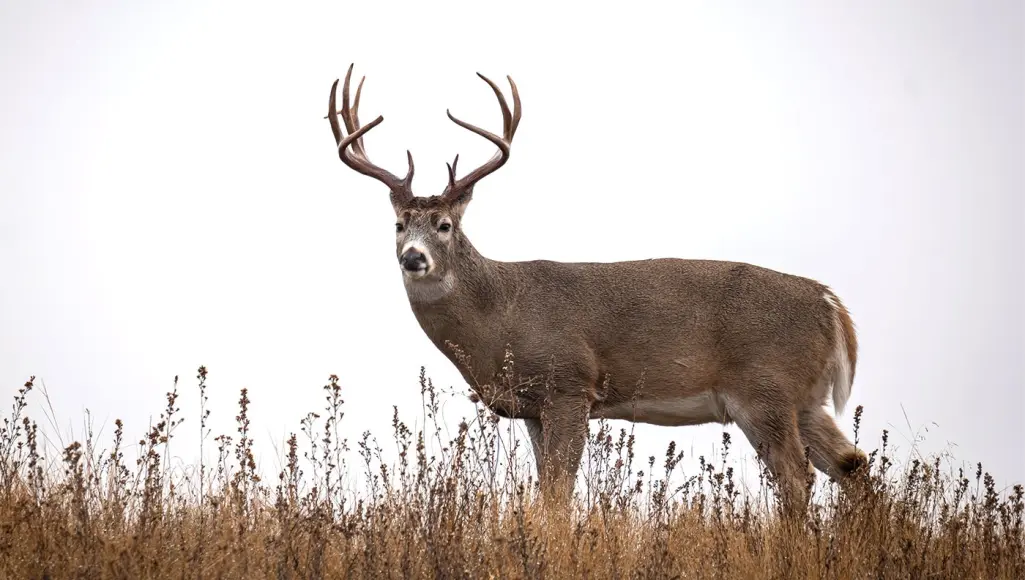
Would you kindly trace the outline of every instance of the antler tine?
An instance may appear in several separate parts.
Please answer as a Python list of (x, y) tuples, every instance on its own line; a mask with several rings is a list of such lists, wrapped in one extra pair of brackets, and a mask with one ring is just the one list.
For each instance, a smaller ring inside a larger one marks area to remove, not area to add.
[[(362, 77), (357, 88), (355, 100), (351, 108), (349, 105), (349, 89), (353, 64), (350, 65), (343, 84), (342, 95), (343, 100), (341, 114), (348, 133), (352, 133), (358, 130), (360, 126), (358, 119), (358, 113), (359, 101), (363, 84), (365, 80), (365, 76)], [(363, 147), (362, 137), (353, 142), (353, 148), (356, 153), (366, 158), (365, 148)]]
[(500, 106), (503, 117), (503, 135), (505, 139), (509, 139), (510, 135), (509, 136), (511, 121), (511, 114), (504, 96), (498, 86), (492, 81), (480, 73), (476, 74), (491, 87), (495, 94)]
[[(352, 107), (349, 106), (349, 84), (353, 66), (350, 65), (343, 86), (342, 96), (343, 100), (341, 111), (336, 107), (338, 79), (333, 82), (329, 99), (329, 111), (327, 116), (337, 145), (340, 159), (348, 166), (358, 172), (376, 179), (388, 186), (394, 196), (404, 201), (412, 198), (411, 184), (414, 173), (414, 165), (411, 153), (407, 149), (408, 171), (404, 178), (400, 178), (388, 171), (372, 163), (367, 156), (362, 141), (362, 136), (383, 121), (383, 116), (379, 116), (366, 126), (361, 127), (358, 120), (358, 110), (361, 91), (365, 77), (360, 82), (357, 88), (355, 100)], [(336, 117), (341, 117), (348, 135), (344, 134)]]
[(507, 76), (512, 89), (514, 107), (511, 113), (500, 88), (492, 81), (480, 73), (477, 73), (493, 90), (499, 102), (503, 117), (503, 138), (488, 131), (454, 117), (448, 109), (446, 112), (449, 118), (458, 125), (489, 140), (499, 149), (490, 160), (459, 180), (455, 180), (455, 162), (449, 169), (449, 183), (442, 196), (451, 199), (471, 189), (476, 182), (498, 169), (508, 160), (512, 140), (518, 127), (521, 116), (521, 103), (517, 88), (511, 77)]
[(451, 165), (445, 163), (448, 169), (449, 183), (448, 188), (454, 188), (456, 179), (455, 180), (456, 168), (458, 162), (459, 156), (457, 153)]
[(506, 75), (511, 88), (514, 104), (514, 115), (508, 137), (510, 142), (518, 127), (521, 117), (521, 102), (518, 90), (511, 76)]

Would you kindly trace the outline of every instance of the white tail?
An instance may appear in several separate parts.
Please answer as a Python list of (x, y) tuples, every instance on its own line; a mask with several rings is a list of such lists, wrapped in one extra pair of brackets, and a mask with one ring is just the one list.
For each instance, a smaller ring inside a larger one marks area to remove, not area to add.
[(853, 323), (846, 309), (835, 294), (828, 290), (823, 296), (834, 310), (834, 322), (835, 344), (834, 351), (831, 362), (831, 391), (834, 408), (837, 416), (842, 414), (851, 394), (856, 362), (856, 340), (854, 333)]

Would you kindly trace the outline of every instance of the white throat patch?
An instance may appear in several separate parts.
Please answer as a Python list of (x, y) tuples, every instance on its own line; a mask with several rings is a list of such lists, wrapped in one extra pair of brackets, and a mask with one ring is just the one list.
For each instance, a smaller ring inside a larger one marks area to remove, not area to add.
[(407, 276), (403, 277), (404, 285), (406, 289), (407, 295), (411, 303), (428, 303), (433, 302), (445, 297), (453, 291), (455, 286), (455, 276), (450, 272), (444, 275), (440, 280), (428, 278), (422, 279), (412, 279)]

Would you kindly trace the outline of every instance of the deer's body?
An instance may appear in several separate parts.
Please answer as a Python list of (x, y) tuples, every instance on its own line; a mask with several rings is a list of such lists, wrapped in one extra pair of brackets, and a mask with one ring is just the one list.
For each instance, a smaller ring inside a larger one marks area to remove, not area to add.
[[(837, 353), (837, 310), (826, 297), (835, 300), (828, 288), (811, 280), (741, 263), (705, 260), (659, 259), (608, 263), (506, 262), (491, 261), (474, 252), (471, 259), (479, 263), (467, 280), (460, 280), (447, 292), (424, 297), (414, 288), (409, 294), (410, 306), (426, 335), (459, 366), (460, 362), (448, 343), (456, 345), (470, 358), (471, 368), (460, 368), (471, 387), (493, 384), (503, 364), (507, 346), (514, 355), (517, 375), (540, 377), (554, 373), (556, 390), (569, 380), (593, 390), (592, 417), (638, 420), (661, 425), (681, 425), (729, 421), (723, 403), (737, 388), (724, 379), (731, 372), (750, 366), (802, 374), (802, 381), (828, 386), (834, 384), (828, 366)], [(539, 418), (529, 395), (520, 395), (516, 410), (495, 400), (494, 412), (510, 418)], [(820, 364), (791, 369), (794, 361), (804, 361), (811, 356)], [(847, 383), (841, 383), (839, 407), (846, 401)], [(693, 406), (710, 392), (709, 405)], [(811, 392), (792, 395), (812, 396)]]
[[(449, 170), (449, 185), (441, 196), (415, 198), (409, 188), (414, 166), (402, 180), (368, 162), (360, 137), (383, 119), (360, 128), (355, 107), (348, 109), (348, 75), (340, 112), (349, 135), (343, 135), (335, 117), (335, 92), (332, 88), (329, 116), (343, 162), (388, 184), (397, 218), (397, 253), (412, 311), (430, 340), (455, 363), (477, 397), (499, 415), (525, 420), (547, 491), (560, 480), (569, 485), (579, 466), (589, 419), (602, 417), (670, 426), (736, 422), (779, 480), (788, 499), (804, 500), (805, 445), (814, 466), (834, 477), (844, 476), (865, 460), (823, 409), (831, 398), (839, 413), (847, 401), (855, 373), (857, 343), (851, 318), (833, 291), (816, 281), (738, 262), (668, 258), (608, 263), (502, 262), (487, 259), (477, 252), (459, 226), (475, 182), (504, 164), (519, 120), (519, 98), (514, 84), (515, 114), (510, 112), (497, 86), (485, 79), (499, 97), (504, 119), (503, 139), (450, 116), (454, 122), (494, 142), (500, 151), (491, 161), (457, 181), (454, 163)], [(510, 385), (505, 367), (507, 352), (513, 356), (513, 380)]]

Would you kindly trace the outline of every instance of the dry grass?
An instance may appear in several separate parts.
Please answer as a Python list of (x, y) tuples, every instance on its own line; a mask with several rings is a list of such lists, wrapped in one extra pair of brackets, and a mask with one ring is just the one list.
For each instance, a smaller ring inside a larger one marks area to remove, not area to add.
[[(356, 445), (363, 484), (347, 487), (340, 390), (335, 376), (324, 388), (327, 403), (321, 417), (311, 412), (287, 442), (285, 467), (274, 481), (261, 481), (253, 453), (246, 390), (240, 395), (236, 434), (216, 437), (217, 461), (191, 470), (167, 470), (167, 449), (180, 422), (176, 386), (157, 424), (139, 442), (139, 461), (126, 460), (127, 442), (119, 420), (110, 449), (98, 450), (91, 434), (63, 449), (63, 457), (46, 457), (36, 423), (27, 416), (28, 383), (20, 390), (0, 435), (0, 570), (3, 578), (380, 578), (405, 577), (478, 578), (1025, 578), (1022, 485), (1001, 495), (989, 474), (944, 474), (939, 459), (896, 467), (887, 455), (886, 442), (847, 490), (826, 482), (802, 522), (777, 517), (768, 477), (755, 495), (742, 494), (726, 461), (731, 441), (724, 435), (722, 466), (702, 462), (701, 471), (688, 478), (677, 472), (681, 454), (671, 445), (664, 457), (635, 461), (633, 435), (599, 422), (590, 435), (587, 463), (572, 507), (548, 510), (539, 503), (530, 465), (514, 452), (520, 441), (507, 438), (508, 425), (482, 409), (450, 439), (439, 424), (437, 393), (421, 374), (426, 429), (413, 432), (396, 416), (391, 429), (399, 459), (386, 462), (374, 438), (365, 433)], [(206, 370), (201, 368), (198, 378), (204, 404)], [(210, 411), (203, 406), (199, 418), (203, 431)]]

